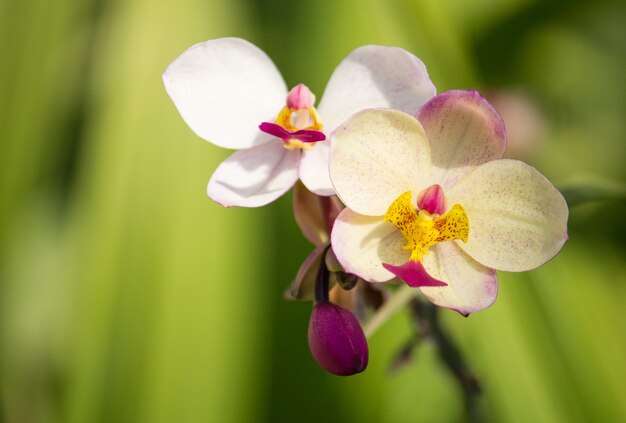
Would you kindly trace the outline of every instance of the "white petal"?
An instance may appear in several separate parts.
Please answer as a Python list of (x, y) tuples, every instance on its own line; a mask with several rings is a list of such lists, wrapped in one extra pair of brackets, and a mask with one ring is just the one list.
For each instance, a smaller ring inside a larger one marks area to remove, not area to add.
[(506, 135), (503, 121), (490, 104), (477, 91), (464, 91), (456, 90), (437, 95), (421, 108), (417, 116), (425, 131), (430, 142), (432, 162), (432, 179), (446, 190), (450, 188), (463, 176), (471, 171), (477, 166), (486, 162), (502, 158), (506, 142)]
[(478, 311), (490, 306), (496, 299), (498, 286), (496, 271), (480, 264), (467, 255), (454, 242), (443, 242), (430, 248), (430, 254), (424, 256), (424, 266), (430, 276), (448, 283), (446, 287), (423, 287), (419, 289), (432, 302), (437, 305), (455, 310), (464, 315)]
[(280, 141), (275, 141), (247, 149), (237, 151), (230, 156), (216, 169), (209, 182), (207, 192), (210, 198), (224, 206), (258, 207), (269, 203), (281, 196), (292, 187), (298, 177), (298, 170), (300, 155), (299, 150), (286, 150)]
[(300, 178), (304, 184), (309, 190), (318, 195), (325, 196), (335, 195), (334, 189), (331, 182), (329, 174), (329, 163), (330, 141), (321, 141), (316, 143), (310, 150), (303, 150), (300, 166)]
[(282, 77), (272, 61), (265, 53), (249, 42), (236, 38), (221, 38), (198, 44), (190, 48), (169, 65), (163, 75), (163, 80), (167, 91), (185, 121), (197, 135), (221, 147), (237, 149), (250, 147), (271, 140), (271, 136), (260, 131), (257, 126), (264, 121), (273, 121), (285, 103), (287, 90)]
[(358, 48), (350, 53), (336, 68), (329, 81), (320, 102), (318, 109), (327, 134), (331, 132), (350, 116), (358, 111), (369, 108), (391, 108), (415, 115), (418, 109), (436, 93), (436, 89), (430, 80), (423, 62), (413, 55), (401, 48), (371, 45)]
[(513, 160), (497, 160), (481, 165), (456, 184), (448, 194), (449, 204), (459, 203), (464, 207), (468, 216), (470, 228), (468, 243), (458, 243), (470, 256), (485, 266), (506, 271), (524, 271), (538, 267), (556, 255), (560, 250), (567, 238), (568, 207), (561, 193), (539, 172), (525, 163)]
[(430, 185), (428, 177), (430, 170), (430, 149), (422, 127), (414, 117), (400, 111), (378, 109), (363, 111), (353, 116), (336, 130), (331, 137), (330, 176), (337, 194), (346, 205), (360, 214), (376, 216), (384, 215), (387, 209), (398, 196), (407, 191), (412, 191), (415, 197), (423, 189)]
[(389, 222), (385, 222), (379, 217), (364, 216), (346, 208), (338, 216), (333, 227), (331, 238), (332, 248), (338, 260), (346, 272), (355, 274), (370, 282), (383, 282), (391, 279), (395, 276), (382, 266), (382, 262), (398, 265), (408, 261), (410, 252), (401, 248), (406, 242), (400, 232)]

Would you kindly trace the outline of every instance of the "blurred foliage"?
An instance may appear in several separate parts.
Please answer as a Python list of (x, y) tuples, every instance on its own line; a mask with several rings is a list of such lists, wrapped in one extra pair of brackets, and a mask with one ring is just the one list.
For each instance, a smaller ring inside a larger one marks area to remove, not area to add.
[[(625, 61), (626, 9), (621, 1), (451, 0), (359, 0), (303, 2), (246, 0), (218, 1), (183, 0), (176, 2), (77, 0), (0, 1), (0, 420), (8, 422), (254, 422), (265, 421), (454, 422), (464, 420), (461, 393), (428, 344), (421, 347), (410, 368), (390, 377), (386, 367), (410, 333), (407, 315), (397, 315), (371, 340), (371, 363), (367, 373), (344, 380), (322, 372), (310, 356), (305, 338), (310, 306), (285, 302), (281, 295), (310, 249), (294, 223), (288, 197), (260, 210), (223, 209), (205, 198), (204, 188), (212, 171), (228, 153), (198, 139), (185, 125), (163, 90), (160, 74), (170, 61), (194, 43), (222, 36), (244, 36), (272, 56), (290, 86), (303, 81), (320, 96), (334, 66), (355, 46), (371, 43), (403, 46), (423, 59), (439, 91), (455, 88), (524, 92), (545, 121), (528, 159), (557, 184), (591, 173), (622, 187), (626, 181)], [(523, 274), (501, 274), (500, 296), (494, 307), (465, 319), (443, 310), (444, 322), (458, 340), (484, 386), (483, 404), (487, 420), (497, 422), (614, 422), (626, 420), (626, 338), (621, 307), (626, 300), (624, 200), (578, 206), (571, 211), (570, 240), (560, 255), (541, 269)]]

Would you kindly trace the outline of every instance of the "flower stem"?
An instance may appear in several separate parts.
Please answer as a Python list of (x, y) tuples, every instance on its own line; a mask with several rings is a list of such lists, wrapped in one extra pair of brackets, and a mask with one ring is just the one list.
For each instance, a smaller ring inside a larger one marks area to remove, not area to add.
[(390, 299), (385, 302), (369, 320), (364, 327), (364, 332), (367, 338), (370, 338), (385, 322), (406, 305), (416, 296), (419, 291), (407, 285), (403, 285), (397, 290)]
[(446, 332), (440, 324), (437, 306), (416, 296), (409, 305), (416, 324), (416, 336), (420, 339), (428, 339), (436, 345), (440, 358), (445, 365), (455, 378), (463, 393), (468, 421), (472, 423), (483, 422), (479, 399), (481, 394), (481, 387), (475, 375), (465, 360), (461, 351), (452, 338)]
[(444, 364), (456, 379), (463, 393), (468, 420), (473, 423), (482, 421), (482, 417), (479, 400), (481, 392), (480, 384), (467, 363), (464, 359), (460, 350), (452, 339), (441, 326), (439, 319), (437, 307), (419, 296), (419, 291), (407, 285), (403, 285), (386, 301), (370, 319), (364, 327), (364, 333), (368, 339), (388, 320), (399, 310), (408, 305), (413, 317), (416, 326), (414, 335), (402, 353), (410, 355), (412, 350), (420, 344), (423, 339), (429, 340), (435, 344), (440, 358)]
[(329, 244), (322, 253), (322, 258), (318, 270), (316, 278), (315, 293), (315, 299), (316, 303), (325, 303), (329, 301), (329, 271), (326, 265), (325, 256), (330, 246)]

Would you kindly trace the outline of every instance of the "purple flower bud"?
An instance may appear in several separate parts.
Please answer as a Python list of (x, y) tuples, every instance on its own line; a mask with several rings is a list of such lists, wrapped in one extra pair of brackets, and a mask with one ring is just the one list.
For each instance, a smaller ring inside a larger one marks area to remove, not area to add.
[(360, 324), (350, 311), (328, 302), (322, 302), (315, 305), (313, 309), (308, 331), (309, 346), (313, 356), (322, 367), (329, 372), (341, 376), (349, 376), (363, 371), (368, 365), (368, 348), (366, 339)]

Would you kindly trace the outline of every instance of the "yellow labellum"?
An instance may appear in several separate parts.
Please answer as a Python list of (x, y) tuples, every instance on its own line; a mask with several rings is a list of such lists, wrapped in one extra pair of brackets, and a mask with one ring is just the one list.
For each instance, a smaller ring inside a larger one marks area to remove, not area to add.
[(435, 218), (423, 210), (418, 213), (411, 203), (411, 192), (407, 191), (400, 196), (390, 205), (383, 219), (392, 223), (402, 234), (408, 243), (403, 248), (411, 251), (410, 260), (421, 261), (423, 254), (428, 254), (428, 248), (440, 242), (455, 240), (461, 240), (467, 243), (469, 232), (469, 220), (463, 207), (459, 204), (455, 204), (447, 213)]
[[(295, 131), (304, 129), (311, 130), (322, 131), (323, 127), (321, 120), (314, 107), (298, 110), (287, 107), (283, 107), (283, 108), (276, 118), (275, 123), (290, 131)], [(284, 140), (284, 147), (289, 150), (298, 148), (307, 150), (313, 147), (316, 143), (305, 143), (298, 140)]]

